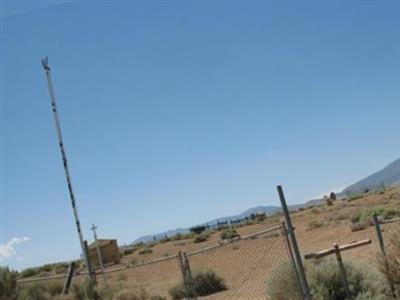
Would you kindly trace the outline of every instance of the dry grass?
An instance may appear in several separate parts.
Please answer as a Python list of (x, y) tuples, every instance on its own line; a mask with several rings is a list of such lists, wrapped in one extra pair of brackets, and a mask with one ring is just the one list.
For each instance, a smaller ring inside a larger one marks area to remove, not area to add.
[(397, 292), (400, 293), (400, 224), (396, 224), (390, 231), (387, 235), (386, 248), (386, 258), (382, 254), (380, 257), (381, 264), (380, 269), (386, 276), (388, 280), (394, 284), (397, 289)]

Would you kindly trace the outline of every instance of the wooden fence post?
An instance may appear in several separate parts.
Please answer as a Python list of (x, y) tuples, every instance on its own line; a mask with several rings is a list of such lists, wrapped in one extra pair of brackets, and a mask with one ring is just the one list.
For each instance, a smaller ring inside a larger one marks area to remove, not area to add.
[(336, 257), (339, 268), (342, 278), (345, 289), (346, 295), (350, 300), (351, 296), (351, 295), (347, 278), (346, 271), (344, 267), (338, 244), (336, 243), (335, 242), (334, 246)]
[(85, 239), (84, 244), (85, 253), (87, 265), (86, 267), (87, 267), (89, 277), (93, 280), (95, 284), (97, 284), (96, 279), (95, 272), (93, 272), (91, 264), (91, 260), (90, 260), (88, 244), (86, 240)]
[(63, 290), (62, 289), (62, 294), (65, 295), (69, 293), (69, 289), (71, 284), (72, 279), (75, 268), (75, 263), (73, 262), (72, 261), (69, 265), (69, 266), (66, 279), (64, 283)]
[(184, 255), (181, 251), (179, 251), (178, 256), (178, 260), (182, 275), (183, 282), (183, 286), (184, 286), (187, 298), (187, 299), (191, 299), (191, 287), (188, 278), (186, 268), (185, 256)]

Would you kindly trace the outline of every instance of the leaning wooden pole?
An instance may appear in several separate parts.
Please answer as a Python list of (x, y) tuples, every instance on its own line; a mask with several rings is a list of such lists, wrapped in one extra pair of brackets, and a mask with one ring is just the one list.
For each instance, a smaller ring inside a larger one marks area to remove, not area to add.
[[(48, 64), (48, 59), (47, 57), (41, 60), (46, 76), (48, 85), (48, 89), (52, 110), (55, 127), (64, 168), (66, 180), (68, 188), (70, 199), (74, 217), (82, 253), (84, 259), (87, 267), (89, 265), (88, 258), (85, 251), (84, 240), (79, 219), (74, 192), (73, 190), (66, 152), (64, 144), (63, 139), (60, 122), (57, 110), (56, 102), (49, 65)], [(89, 271), (89, 276), (92, 277), (92, 275)]]

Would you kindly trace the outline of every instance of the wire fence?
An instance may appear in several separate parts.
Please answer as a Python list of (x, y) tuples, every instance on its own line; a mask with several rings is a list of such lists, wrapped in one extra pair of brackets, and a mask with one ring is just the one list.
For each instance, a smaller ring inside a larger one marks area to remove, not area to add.
[[(271, 286), (267, 287), (269, 278), (273, 277), (277, 279), (290, 277), (289, 272), (294, 278), (295, 270), (290, 254), (285, 233), (281, 225), (264, 231), (219, 243), (209, 247), (188, 253), (183, 253), (132, 267), (124, 270), (118, 269), (107, 273), (107, 278), (114, 282), (123, 281), (125, 286), (136, 295), (145, 292), (151, 296), (160, 296), (172, 299), (268, 299), (268, 289), (272, 289), (274, 293), (291, 294), (294, 300), (296, 294), (300, 300), (300, 289), (297, 283), (290, 289), (285, 285)], [(284, 264), (289, 267), (280, 268)]]
[[(226, 245), (199, 252), (189, 253), (187, 255), (194, 279), (198, 272), (205, 272), (211, 270), (218, 276), (223, 279), (226, 290), (219, 292), (207, 297), (207, 299), (268, 299), (267, 290), (267, 284), (268, 280), (272, 275), (286, 277), (283, 272), (294, 272), (293, 265), (289, 264), (290, 268), (278, 268), (285, 263), (290, 262), (290, 258), (282, 227), (275, 230), (241, 239), (235, 241)], [(285, 289), (284, 293), (298, 293), (299, 290), (292, 291)], [(212, 292), (205, 290), (199, 294), (208, 294)], [(280, 288), (278, 286), (269, 288)], [(279, 269), (279, 272), (274, 274)]]
[[(178, 261), (178, 256), (171, 256), (135, 266), (121, 270), (121, 269), (106, 274), (108, 281), (115, 282), (120, 282), (133, 293), (137, 295), (141, 293), (145, 292), (151, 296), (156, 296), (169, 297), (169, 290), (180, 282), (182, 281), (182, 273)], [(100, 276), (98, 281), (101, 281)]]
[[(136, 295), (145, 293), (150, 296), (159, 296), (170, 299), (269, 299), (269, 293), (291, 295), (290, 299), (302, 299), (297, 279), (294, 264), (291, 258), (287, 236), (283, 224), (265, 230), (224, 241), (220, 241), (214, 245), (194, 251), (171, 256), (135, 265), (109, 269), (105, 273), (105, 282), (103, 276), (98, 275), (97, 280), (100, 285), (110, 282), (119, 284), (126, 290)], [(295, 284), (290, 289), (287, 285), (278, 283), (291, 276), (296, 279)], [(85, 277), (84, 273), (74, 277), (73, 283), (78, 283)], [(47, 280), (62, 280), (59, 277)]]

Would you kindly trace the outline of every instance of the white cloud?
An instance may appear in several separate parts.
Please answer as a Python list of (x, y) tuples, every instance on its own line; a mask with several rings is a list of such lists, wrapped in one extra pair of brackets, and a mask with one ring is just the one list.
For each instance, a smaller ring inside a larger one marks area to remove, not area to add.
[[(4, 244), (0, 244), (0, 259), (5, 259), (15, 257), (16, 255), (15, 245), (31, 240), (31, 238), (25, 236), (25, 237), (20, 238), (16, 237), (14, 237), (6, 243)], [(21, 257), (18, 258), (21, 259)]]

